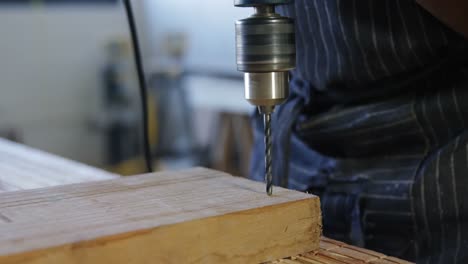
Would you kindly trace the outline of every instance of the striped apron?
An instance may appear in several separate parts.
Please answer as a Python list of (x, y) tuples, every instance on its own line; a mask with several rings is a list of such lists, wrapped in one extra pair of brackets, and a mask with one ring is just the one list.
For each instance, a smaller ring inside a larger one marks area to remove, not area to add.
[[(274, 184), (302, 191), (309, 191), (321, 197), (324, 225), (324, 235), (420, 263), (468, 263), (468, 41), (445, 26), (419, 6), (414, 0), (295, 0), (294, 4), (282, 7), (279, 12), (296, 19), (297, 67), (291, 74), (291, 95), (286, 103), (277, 108), (273, 117)], [(262, 118), (256, 114), (254, 118), (255, 144), (250, 176), (257, 180), (264, 180)]]

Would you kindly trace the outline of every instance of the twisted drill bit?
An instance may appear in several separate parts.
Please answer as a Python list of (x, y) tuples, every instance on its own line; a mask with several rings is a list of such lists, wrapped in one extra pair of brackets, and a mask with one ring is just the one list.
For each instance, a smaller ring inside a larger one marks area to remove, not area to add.
[(265, 113), (264, 116), (264, 131), (265, 153), (265, 176), (266, 188), (266, 192), (270, 197), (272, 194), (272, 157), (271, 150), (272, 146), (271, 133), (271, 114), (269, 113)]

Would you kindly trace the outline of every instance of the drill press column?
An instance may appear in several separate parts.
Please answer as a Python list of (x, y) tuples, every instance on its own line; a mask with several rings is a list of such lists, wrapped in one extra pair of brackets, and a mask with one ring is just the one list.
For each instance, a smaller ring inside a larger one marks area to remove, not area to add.
[(238, 70), (244, 72), (245, 92), (245, 98), (252, 104), (258, 107), (259, 112), (264, 115), (265, 135), (265, 177), (267, 194), (272, 195), (271, 140), (271, 116), (275, 106), (282, 103), (287, 99), (289, 91), (289, 70), (295, 68), (296, 61), (294, 24), (293, 20), (275, 13), (275, 5), (288, 3), (293, 0), (234, 0), (235, 6), (246, 7), (252, 7), (256, 10), (253, 15), (247, 18), (236, 21), (236, 43), (237, 65)]

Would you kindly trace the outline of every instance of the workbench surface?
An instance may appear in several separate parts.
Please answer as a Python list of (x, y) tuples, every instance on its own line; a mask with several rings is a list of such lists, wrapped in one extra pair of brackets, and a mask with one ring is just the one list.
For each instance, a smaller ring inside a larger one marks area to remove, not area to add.
[[(110, 179), (119, 177), (119, 175), (73, 161), (0, 138), (0, 192), (39, 188), (73, 183), (94, 181)], [(271, 262), (272, 263), (282, 263), (299, 264), (303, 263), (322, 264), (358, 264), (362, 263), (377, 264), (406, 264), (411, 262), (405, 261), (391, 257), (385, 255), (377, 252), (352, 246), (338, 241), (322, 237), (319, 250), (292, 257)]]

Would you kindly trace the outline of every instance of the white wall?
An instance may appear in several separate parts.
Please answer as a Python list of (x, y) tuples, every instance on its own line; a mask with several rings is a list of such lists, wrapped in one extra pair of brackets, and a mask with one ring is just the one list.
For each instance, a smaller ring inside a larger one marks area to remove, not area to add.
[(102, 145), (98, 133), (91, 131), (87, 124), (89, 119), (98, 112), (101, 89), (101, 80), (99, 74), (104, 61), (104, 47), (109, 39), (118, 36), (127, 36), (127, 21), (121, 5), (71, 6), (57, 7), (0, 7), (0, 129), (6, 126), (12, 126), (20, 128), (26, 144), (54, 153), (98, 166), (102, 161)]

